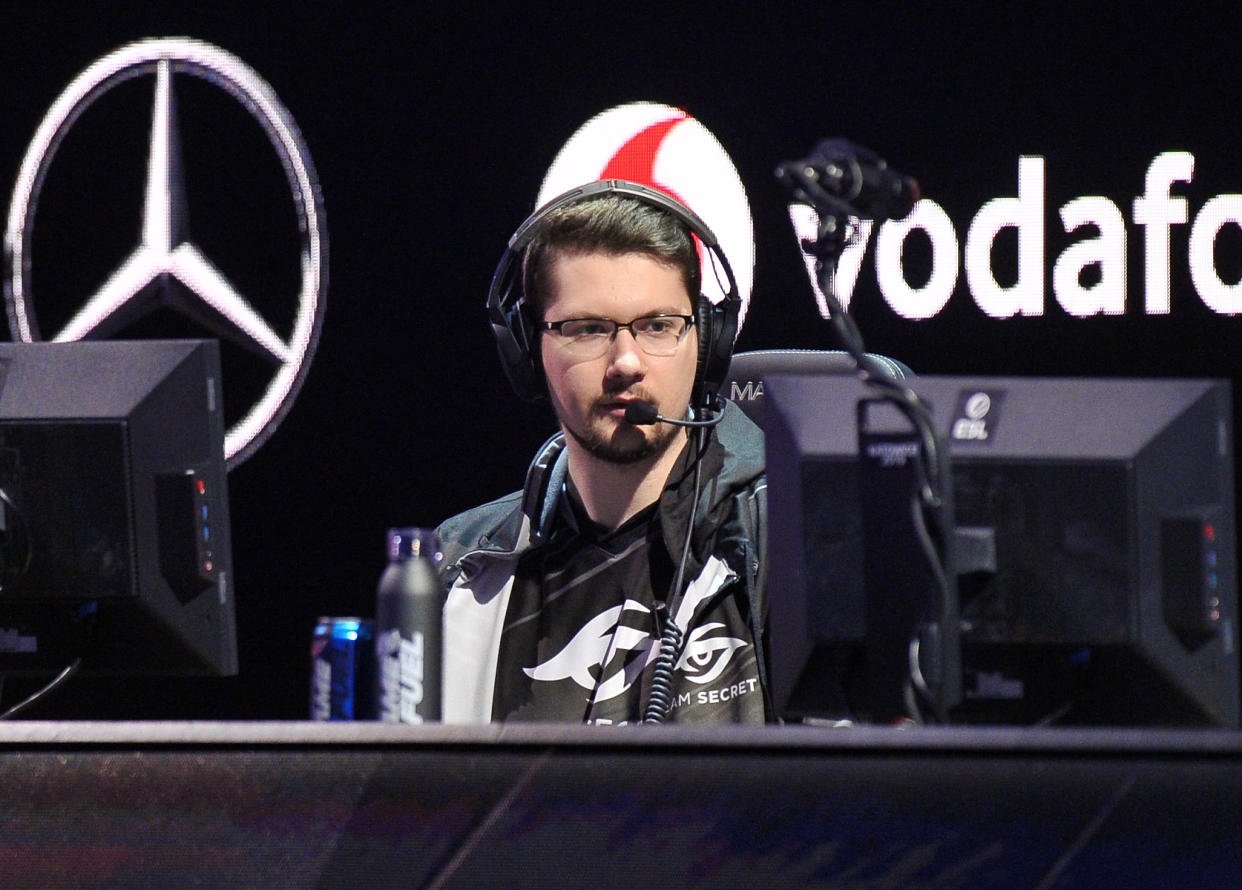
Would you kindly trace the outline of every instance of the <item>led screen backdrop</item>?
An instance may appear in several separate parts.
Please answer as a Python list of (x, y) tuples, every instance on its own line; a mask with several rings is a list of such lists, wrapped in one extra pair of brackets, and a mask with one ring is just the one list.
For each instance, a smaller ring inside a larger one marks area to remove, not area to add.
[[(309, 5), (191, 10), (188, 4), (129, 4), (84, 13), (12, 12), (0, 39), (5, 102), (0, 113), (0, 191), (8, 198), (10, 277), (10, 337), (91, 331), (115, 336), (192, 335), (224, 330), (225, 400), (240, 446), (230, 478), (242, 676), (217, 682), (81, 680), (43, 713), (294, 718), (306, 714), (309, 638), (317, 615), (371, 614), (387, 525), (429, 523), (517, 486), (532, 452), (553, 428), (546, 409), (516, 402), (500, 376), (481, 306), (506, 239), (538, 201), (579, 180), (607, 174), (648, 179), (680, 195), (718, 232), (749, 301), (739, 348), (833, 346), (794, 232), (811, 224), (772, 177), (776, 163), (805, 156), (820, 138), (840, 135), (872, 148), (920, 183), (923, 198), (908, 218), (870, 227), (843, 260), (838, 282), (872, 350), (896, 356), (923, 373), (1242, 377), (1235, 357), (1242, 335), (1242, 172), (1232, 114), (1240, 104), (1235, 52), (1242, 12), (1223, 19), (1185, 13), (995, 4), (968, 13), (910, 12), (905, 5), (764, 4), (762, 12), (630, 6), (605, 16), (553, 6), (424, 12)], [(159, 37), (167, 64), (125, 47)]]

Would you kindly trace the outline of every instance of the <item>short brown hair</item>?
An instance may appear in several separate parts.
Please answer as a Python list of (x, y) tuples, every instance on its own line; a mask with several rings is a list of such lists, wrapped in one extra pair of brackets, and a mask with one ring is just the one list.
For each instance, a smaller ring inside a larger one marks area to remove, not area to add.
[(667, 211), (637, 198), (614, 194), (605, 194), (575, 202), (556, 209), (541, 220), (524, 254), (522, 272), (523, 294), (532, 316), (540, 319), (549, 294), (549, 271), (555, 256), (600, 253), (614, 255), (641, 253), (679, 269), (693, 306), (699, 298), (701, 279), (700, 262), (694, 237), (685, 224)]

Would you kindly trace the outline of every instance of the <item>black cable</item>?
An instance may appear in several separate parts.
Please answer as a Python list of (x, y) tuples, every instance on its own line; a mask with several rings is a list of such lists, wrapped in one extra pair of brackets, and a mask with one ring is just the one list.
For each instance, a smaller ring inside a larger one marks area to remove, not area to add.
[[(833, 278), (839, 258), (844, 249), (858, 238), (857, 220), (868, 218), (886, 218), (892, 209), (884, 202), (860, 205), (853, 200), (861, 194), (864, 176), (856, 169), (853, 179), (856, 187), (849, 195), (835, 194), (830, 184), (822, 180), (817, 163), (804, 161), (777, 165), (776, 177), (792, 194), (794, 201), (812, 207), (819, 216), (816, 239), (803, 239), (801, 247), (816, 258), (817, 279), (828, 310), (828, 319), (843, 347), (854, 359), (863, 379), (878, 389), (910, 419), (923, 443), (928, 466), (919, 468), (921, 497), (933, 510), (941, 505), (942, 484), (938, 443), (932, 427), (930, 407), (903, 381), (894, 379), (867, 353), (857, 324), (836, 298)], [(834, 164), (852, 164), (857, 169), (861, 159), (887, 167), (871, 151), (842, 140), (835, 140), (818, 146), (817, 153), (830, 148), (830, 159)], [(892, 172), (891, 181), (900, 184), (905, 178)], [(917, 199), (917, 185), (905, 196)]]
[(643, 720), (643, 724), (660, 724), (664, 722), (671, 710), (673, 703), (672, 682), (677, 659), (680, 657), (683, 634), (670, 613), (664, 624), (664, 628), (660, 641), (660, 650), (655, 663), (647, 707)]
[(660, 648), (653, 670), (651, 687), (643, 724), (662, 724), (671, 712), (673, 702), (672, 684), (677, 661), (680, 656), (683, 642), (683, 633), (676, 623), (676, 611), (684, 595), (682, 587), (692, 543), (692, 536), (696, 519), (701, 483), (701, 461), (706, 445), (706, 428), (698, 427), (695, 432), (696, 441), (695, 446), (693, 495), (680, 562), (671, 588), (664, 626), (661, 633)]
[(0, 720), (10, 719), (52, 692), (70, 678), (78, 670), (82, 659), (77, 657), (47, 684), (7, 710), (0, 714)]
[(916, 462), (920, 497), (925, 507), (932, 509), (940, 508), (943, 501), (943, 480), (940, 470), (941, 466), (939, 442), (935, 433), (930, 406), (902, 379), (892, 377), (887, 370), (866, 351), (861, 333), (856, 323), (836, 297), (833, 280), (835, 266), (821, 258), (817, 263), (817, 277), (829, 311), (829, 320), (842, 346), (855, 361), (861, 378), (900, 410), (910, 421), (921, 441), (926, 460)]
[[(916, 490), (912, 503), (912, 514), (917, 540), (932, 574), (936, 594), (934, 615), (946, 633), (944, 622), (952, 620), (952, 592), (943, 554), (943, 540), (938, 544), (928, 526), (927, 517), (935, 515), (944, 505), (943, 455), (934, 428), (930, 406), (903, 380), (892, 378), (880, 364), (866, 352), (857, 324), (835, 296), (833, 281), (833, 264), (821, 257), (817, 262), (817, 276), (829, 310), (829, 320), (842, 345), (855, 361), (862, 379), (902, 413), (914, 429), (921, 444), (921, 459), (915, 460)], [(921, 671), (912, 663), (909, 677), (913, 694), (908, 700), (912, 719), (922, 722), (922, 714), (914, 704), (920, 698), (930, 706), (937, 721), (947, 723), (947, 714), (934, 693), (922, 681)], [(912, 649), (912, 657), (917, 657), (919, 649), (916, 644)], [(936, 521), (936, 528), (944, 535)]]
[[(915, 464), (916, 483), (912, 506), (915, 535), (932, 574), (935, 599), (932, 618), (939, 633), (937, 657), (956, 636), (956, 601), (948, 562), (952, 518), (942, 521), (948, 508), (948, 466), (934, 429), (930, 406), (903, 380), (895, 379), (866, 351), (859, 327), (836, 297), (834, 277), (839, 258), (847, 245), (858, 240), (858, 220), (890, 218), (908, 213), (918, 198), (917, 184), (892, 170), (873, 183), (875, 193), (866, 201), (861, 199), (866, 179), (860, 166), (863, 159), (877, 171), (887, 171), (887, 165), (870, 151), (839, 139), (821, 143), (809, 160), (777, 165), (776, 178), (791, 192), (795, 202), (812, 207), (818, 215), (817, 237), (801, 242), (804, 250), (816, 258), (816, 275), (828, 312), (828, 319), (844, 349), (854, 358), (861, 378), (907, 418), (922, 446)], [(909, 645), (907, 680), (904, 691), (910, 716), (921, 720), (920, 697), (932, 707), (937, 720), (947, 720), (945, 695), (937, 696), (924, 679), (919, 658), (921, 628), (914, 627)], [(835, 179), (832, 171), (844, 163), (852, 173)], [(843, 192), (836, 187), (842, 182), (853, 183), (854, 188)]]
[[(927, 559), (938, 595), (935, 621), (942, 628), (955, 619), (951, 605), (951, 595), (950, 582), (942, 560), (938, 558), (939, 549), (927, 525), (925, 512), (922, 508), (917, 497), (912, 497), (910, 505), (913, 529)], [(944, 700), (929, 687), (922, 673), (919, 641), (916, 633), (911, 643), (910, 663), (909, 668), (913, 690), (917, 695), (916, 704), (920, 703), (930, 709), (935, 720), (941, 724), (949, 722)], [(919, 723), (924, 721), (921, 707), (909, 715)], [(942, 633), (939, 645), (948, 645)]]
[[(811, 206), (821, 215), (817, 240), (802, 242), (804, 250), (816, 257), (816, 275), (828, 312), (828, 319), (842, 347), (854, 359), (861, 379), (895, 407), (910, 422), (921, 445), (920, 457), (914, 461), (916, 484), (913, 508), (917, 538), (933, 576), (935, 595), (934, 616), (941, 624), (943, 638), (948, 631), (943, 622), (953, 620), (953, 594), (945, 562), (949, 531), (942, 528), (937, 514), (945, 507), (945, 461), (934, 428), (930, 406), (902, 379), (895, 379), (866, 350), (860, 329), (836, 296), (834, 279), (836, 264), (841, 252), (858, 234), (853, 220), (863, 215), (856, 209), (799, 179), (794, 198)], [(931, 704), (937, 720), (947, 720), (945, 710), (925, 683), (917, 689), (921, 671), (909, 673), (908, 700), (914, 719), (921, 719), (915, 703), (920, 696)], [(942, 538), (938, 543), (928, 527), (928, 517)], [(917, 656), (918, 646), (911, 649)]]
[[(18, 714), (59, 688), (78, 671), (85, 655), (78, 655), (49, 682), (26, 698), (1, 713), (0, 720), (8, 719)], [(76, 617), (82, 624), (82, 641), (79, 651), (89, 654), (97, 619), (98, 603), (91, 601), (83, 604), (77, 610)]]

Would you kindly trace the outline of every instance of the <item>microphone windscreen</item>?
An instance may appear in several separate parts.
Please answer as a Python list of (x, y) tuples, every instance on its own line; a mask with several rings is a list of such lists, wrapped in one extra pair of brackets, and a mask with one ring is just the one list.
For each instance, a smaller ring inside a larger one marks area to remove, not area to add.
[(629, 403), (625, 410), (625, 420), (629, 423), (636, 425), (650, 425), (656, 423), (659, 418), (658, 411), (650, 403), (639, 401)]
[(910, 214), (916, 203), (920, 200), (921, 192), (917, 181), (910, 177), (901, 177), (899, 190), (893, 205), (889, 210), (889, 219), (902, 219)]

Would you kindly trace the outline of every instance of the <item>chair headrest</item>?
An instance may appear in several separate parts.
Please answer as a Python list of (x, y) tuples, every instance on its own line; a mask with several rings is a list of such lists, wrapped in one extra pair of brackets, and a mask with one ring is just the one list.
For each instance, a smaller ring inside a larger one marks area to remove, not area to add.
[[(768, 349), (736, 353), (720, 390), (721, 395), (735, 402), (751, 419), (762, 423), (763, 383), (765, 376), (776, 373), (839, 374), (852, 374), (857, 372), (857, 364), (847, 352), (839, 350)], [(913, 378), (914, 374), (907, 365), (889, 357), (871, 353), (871, 357), (895, 379)]]

